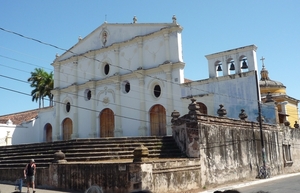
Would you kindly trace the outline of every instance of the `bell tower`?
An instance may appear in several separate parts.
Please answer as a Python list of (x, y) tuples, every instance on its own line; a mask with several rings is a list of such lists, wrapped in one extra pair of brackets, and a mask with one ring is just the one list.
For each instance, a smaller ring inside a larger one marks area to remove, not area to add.
[(235, 74), (239, 74), (244, 72), (257, 70), (256, 53), (257, 47), (254, 45), (249, 45), (251, 46), (247, 46), (234, 49), (204, 56), (208, 59), (209, 78), (214, 78), (222, 76), (230, 75)]

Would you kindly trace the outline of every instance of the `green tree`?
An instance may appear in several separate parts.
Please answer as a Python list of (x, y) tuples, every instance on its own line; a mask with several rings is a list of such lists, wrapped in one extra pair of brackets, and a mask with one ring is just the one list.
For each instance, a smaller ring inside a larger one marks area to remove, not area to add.
[(53, 106), (53, 94), (52, 96), (51, 91), (53, 88), (54, 83), (53, 76), (53, 72), (48, 73), (42, 69), (40, 68), (35, 68), (33, 72), (31, 72), (31, 76), (32, 77), (28, 78), (28, 82), (30, 82), (30, 86), (34, 89), (31, 91), (32, 101), (39, 101), (39, 108), (44, 107), (44, 97), (48, 97), (50, 102), (49, 103), (50, 106)]

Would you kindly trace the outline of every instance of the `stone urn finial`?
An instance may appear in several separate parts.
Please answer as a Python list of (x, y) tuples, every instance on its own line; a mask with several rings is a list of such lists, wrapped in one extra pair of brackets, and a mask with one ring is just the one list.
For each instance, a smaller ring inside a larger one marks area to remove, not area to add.
[(295, 121), (294, 128), (299, 128), (299, 123), (298, 125), (297, 121)]
[(148, 148), (141, 144), (140, 145), (140, 146), (136, 148), (135, 148), (133, 153), (134, 157), (133, 162), (141, 162), (148, 161), (149, 152)]
[(284, 124), (286, 126), (290, 126), (290, 122), (289, 121), (285, 121)]
[(133, 23), (137, 23), (137, 17), (135, 15), (133, 18)]
[(217, 114), (221, 117), (222, 117), (226, 116), (227, 112), (226, 109), (225, 109), (223, 104), (218, 105), (220, 106), (220, 107), (217, 112)]
[(172, 119), (171, 118), (171, 123), (175, 123), (178, 119), (180, 117), (180, 113), (178, 111), (174, 110), (171, 115)]
[(65, 159), (65, 154), (60, 150), (58, 150), (58, 151), (54, 153), (53, 157), (54, 157), (53, 163), (65, 163), (68, 161), (66, 160)]
[(175, 15), (174, 14), (172, 18), (173, 24), (177, 24), (177, 19)]
[(246, 120), (248, 116), (246, 115), (248, 114), (246, 114), (244, 109), (241, 109), (241, 113), (239, 114), (239, 118), (242, 120)]

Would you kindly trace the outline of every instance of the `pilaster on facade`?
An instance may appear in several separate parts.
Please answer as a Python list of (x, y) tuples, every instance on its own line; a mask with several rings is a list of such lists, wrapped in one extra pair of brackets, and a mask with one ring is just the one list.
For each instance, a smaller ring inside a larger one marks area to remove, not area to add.
[(97, 135), (96, 130), (97, 120), (96, 103), (96, 82), (94, 81), (90, 81), (89, 83), (89, 87), (91, 91), (91, 103), (92, 103), (90, 115), (91, 121), (91, 130), (89, 136), (92, 137), (96, 137)]
[(74, 118), (73, 123), (74, 123), (73, 126), (73, 132), (71, 138), (72, 136), (72, 139), (78, 138), (78, 121), (79, 117), (78, 115), (79, 111), (78, 96), (78, 85), (72, 85), (71, 87), (72, 91), (72, 95), (73, 95), (74, 102), (73, 106), (75, 107), (74, 110), (75, 111), (73, 115)]
[(143, 38), (141, 37), (139, 37), (137, 41), (138, 41), (138, 48), (139, 52), (138, 50), (139, 56), (138, 54), (139, 60), (138, 58), (139, 64), (139, 68), (144, 69), (143, 56)]
[(115, 45), (113, 48), (115, 55), (115, 61), (116, 61), (115, 65), (117, 66), (116, 71), (117, 74), (121, 73), (120, 72), (120, 49), (118, 45)]
[(54, 84), (54, 88), (59, 88), (60, 86), (60, 66), (59, 62), (54, 63), (52, 64), (54, 67), (54, 81), (55, 79)]
[(115, 122), (116, 124), (114, 134), (116, 137), (120, 137), (123, 136), (122, 122), (121, 117), (122, 113), (120, 96), (121, 94), (120, 78), (119, 76), (119, 81), (117, 81), (115, 82), (116, 100), (116, 115), (118, 116), (115, 116)]
[(53, 99), (54, 97), (55, 105), (55, 112), (56, 110), (55, 116), (56, 114), (55, 120), (56, 120), (55, 122), (53, 134), (52, 138), (55, 142), (55, 140), (60, 140), (61, 138), (61, 123), (60, 125), (61, 121), (60, 114), (61, 104), (60, 97), (61, 93), (60, 90), (56, 89), (57, 90), (53, 90), (50, 92), (54, 95)]
[(139, 80), (139, 90), (140, 96), (139, 94), (140, 108), (140, 123), (139, 132), (141, 136), (145, 136), (147, 135), (146, 130), (147, 132), (146, 121), (147, 115), (146, 111), (145, 94), (145, 82), (144, 77), (140, 77)]
[(167, 33), (164, 33), (164, 40), (165, 44), (164, 42), (165, 48), (166, 60), (169, 61), (170, 59), (170, 52), (169, 37), (169, 32), (165, 32)]

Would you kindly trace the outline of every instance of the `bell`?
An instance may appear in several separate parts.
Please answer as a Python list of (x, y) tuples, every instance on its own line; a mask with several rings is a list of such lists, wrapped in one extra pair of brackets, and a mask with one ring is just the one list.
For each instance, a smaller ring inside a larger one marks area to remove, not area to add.
[(222, 71), (221, 65), (219, 63), (217, 70), (218, 71)]
[(235, 69), (234, 63), (232, 62), (231, 61), (230, 69), (228, 70), (234, 71)]
[(247, 69), (248, 67), (246, 62), (244, 58), (243, 60), (241, 69)]

